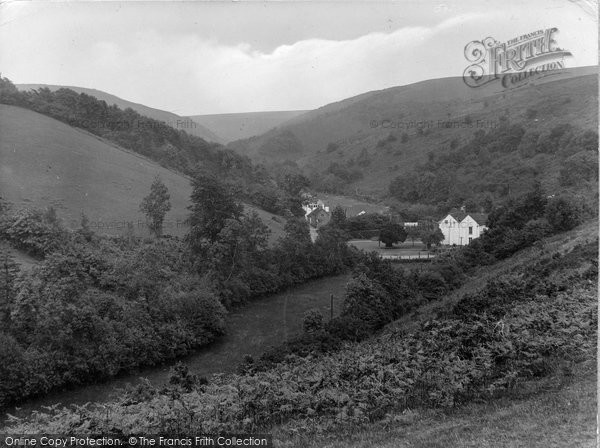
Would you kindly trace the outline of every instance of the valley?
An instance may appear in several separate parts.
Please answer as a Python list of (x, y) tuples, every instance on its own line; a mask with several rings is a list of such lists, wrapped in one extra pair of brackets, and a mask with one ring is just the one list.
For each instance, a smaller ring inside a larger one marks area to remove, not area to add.
[[(8, 78), (0, 80), (0, 317), (0, 404), (11, 416), (2, 430), (17, 433), (135, 434), (267, 431), (273, 434), (277, 446), (369, 446), (500, 446), (494, 438), (516, 448), (523, 441), (558, 447), (565, 439), (588, 443), (593, 437), (592, 400), (570, 405), (590, 392), (595, 367), (590, 362), (596, 350), (598, 241), (597, 100), (595, 68), (569, 69), (514, 90), (468, 89), (460, 78), (435, 79), (363, 94), (309, 111), (191, 116), (212, 133), (192, 133), (164, 125), (165, 114), (91, 89), (17, 89)], [(454, 244), (441, 231), (448, 220), (465, 224), (462, 242)], [(554, 406), (566, 413), (570, 425), (562, 424)], [(556, 431), (542, 417), (548, 413)], [(544, 437), (526, 436), (527, 429)]]

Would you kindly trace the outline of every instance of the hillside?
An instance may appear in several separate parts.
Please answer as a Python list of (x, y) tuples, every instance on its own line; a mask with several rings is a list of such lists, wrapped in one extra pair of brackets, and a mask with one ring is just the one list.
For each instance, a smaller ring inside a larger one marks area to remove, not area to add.
[(261, 112), (239, 113), (224, 114), (202, 115), (190, 116), (192, 120), (210, 129), (222, 138), (224, 143), (228, 143), (236, 140), (243, 139), (262, 134), (274, 128), (279, 126), (292, 119), (308, 111), (277, 111)]
[[(451, 149), (467, 144), (478, 129), (488, 133), (498, 128), (504, 116), (511, 125), (519, 125), (526, 131), (523, 140), (542, 138), (558, 124), (566, 123), (583, 130), (597, 130), (597, 69), (592, 67), (565, 70), (534, 81), (519, 88), (501, 91), (500, 82), (477, 88), (468, 88), (461, 78), (444, 78), (368, 93), (320, 108), (295, 118), (286, 124), (257, 137), (232, 143), (228, 146), (261, 162), (293, 160), (315, 179), (322, 190), (339, 193), (358, 191), (363, 194), (385, 195), (392, 180), (398, 176), (413, 172), (415, 167), (428, 161), (428, 157), (449, 155)], [(537, 170), (541, 181), (547, 189), (554, 187), (560, 162), (544, 156), (532, 158), (525, 163), (528, 169)], [(506, 170), (506, 164), (516, 165), (502, 155), (492, 159), (494, 166), (489, 172)], [(490, 165), (486, 160), (481, 166)], [(500, 178), (496, 183), (506, 181)]]
[[(187, 230), (180, 222), (186, 218), (191, 188), (188, 178), (165, 168), (142, 156), (107, 142), (91, 134), (35, 112), (15, 106), (0, 105), (0, 190), (2, 197), (20, 207), (54, 207), (66, 225), (71, 227), (79, 225), (81, 211), (88, 215), (93, 231), (119, 233), (124, 231), (125, 222), (132, 221), (137, 232), (144, 227), (144, 217), (138, 212), (139, 202), (147, 195), (154, 176), (159, 175), (168, 188), (171, 196), (172, 209), (165, 219), (165, 232), (182, 236)], [(247, 206), (245, 208), (256, 210), (276, 238), (282, 231), (281, 217)]]
[(204, 139), (210, 142), (223, 143), (223, 139), (216, 134), (210, 129), (189, 117), (183, 117), (173, 113), (153, 108), (126, 100), (111, 94), (95, 89), (71, 86), (66, 86), (39, 84), (16, 84), (17, 88), (22, 91), (37, 89), (44, 87), (54, 91), (63, 88), (67, 88), (79, 93), (84, 93), (106, 102), (109, 106), (114, 104), (122, 109), (130, 108), (142, 115), (166, 123), (176, 129), (183, 130), (190, 134)]

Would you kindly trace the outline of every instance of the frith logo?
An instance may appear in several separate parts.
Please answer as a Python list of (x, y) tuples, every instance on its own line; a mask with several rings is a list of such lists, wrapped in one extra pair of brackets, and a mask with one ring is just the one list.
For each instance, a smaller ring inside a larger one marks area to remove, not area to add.
[(504, 87), (510, 87), (520, 83), (534, 75), (565, 68), (564, 58), (572, 55), (569, 51), (562, 49), (557, 46), (553, 36), (558, 32), (558, 28), (549, 28), (520, 36), (503, 43), (498, 42), (493, 37), (488, 37), (480, 41), (473, 41), (466, 45), (464, 52), (466, 58), (471, 64), (465, 70), (463, 74), (464, 82), (471, 87), (479, 87), (493, 81), (500, 80)]

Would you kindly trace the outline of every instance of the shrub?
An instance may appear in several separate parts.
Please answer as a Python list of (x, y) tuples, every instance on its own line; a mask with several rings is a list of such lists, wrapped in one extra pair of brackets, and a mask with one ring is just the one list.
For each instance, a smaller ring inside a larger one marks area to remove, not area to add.
[(316, 309), (310, 309), (304, 313), (303, 320), (303, 328), (304, 332), (309, 333), (314, 333), (323, 329), (323, 315), (320, 310)]
[(60, 248), (64, 243), (67, 237), (66, 232), (59, 227), (56, 222), (52, 223), (44, 219), (44, 215), (39, 211), (27, 209), (23, 209), (15, 212), (4, 215), (0, 221), (0, 236), (8, 240), (16, 247), (23, 250), (36, 257), (42, 257)]
[(347, 286), (346, 296), (343, 305), (343, 315), (353, 317), (361, 320), (365, 322), (367, 326), (373, 329), (379, 328), (386, 323), (390, 321), (390, 317), (389, 311), (393, 308), (392, 300), (382, 287), (370, 280), (366, 275), (361, 273), (350, 281)]
[(546, 207), (545, 216), (555, 232), (571, 230), (582, 222), (582, 208), (573, 198), (565, 196), (560, 196), (551, 199)]

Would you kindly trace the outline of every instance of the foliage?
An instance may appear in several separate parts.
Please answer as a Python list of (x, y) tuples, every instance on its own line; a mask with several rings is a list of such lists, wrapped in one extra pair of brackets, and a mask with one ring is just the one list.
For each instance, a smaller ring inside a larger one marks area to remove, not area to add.
[(427, 249), (430, 249), (432, 245), (439, 245), (444, 239), (444, 235), (438, 227), (437, 229), (423, 232), (420, 236), (421, 241), (426, 245)]
[[(335, 425), (353, 425), (378, 421), (388, 413), (421, 406), (449, 408), (473, 399), (486, 399), (515, 387), (521, 381), (550, 374), (556, 368), (586, 359), (595, 352), (597, 319), (596, 292), (580, 272), (581, 268), (596, 258), (595, 243), (577, 247), (558, 262), (552, 254), (532, 262), (531, 273), (518, 268), (488, 283), (482, 290), (458, 298), (453, 308), (417, 323), (412, 330), (390, 329), (378, 337), (358, 343), (348, 344), (314, 357), (289, 357), (270, 369), (225, 378), (215, 377), (211, 384), (196, 386), (189, 392), (182, 392), (174, 399), (172, 392), (156, 390), (147, 394), (143, 401), (123, 401), (107, 405), (101, 409), (56, 410), (49, 414), (38, 414), (32, 422), (16, 421), (10, 429), (14, 433), (56, 432), (86, 434), (93, 432), (108, 434), (162, 433), (176, 430), (187, 433), (210, 432), (232, 432), (268, 430), (287, 421), (296, 426), (307, 419), (322, 428), (330, 428)], [(323, 336), (316, 334), (306, 336), (316, 343)], [(359, 276), (361, 287), (369, 285)]]
[(582, 222), (582, 207), (572, 198), (565, 196), (560, 196), (551, 199), (546, 208), (546, 217), (553, 229), (553, 230), (557, 232), (570, 230), (578, 225)]
[(69, 232), (60, 227), (60, 223), (54, 214), (25, 210), (6, 210), (2, 215), (3, 235), (15, 247), (29, 249), (31, 253), (44, 257), (40, 264), (20, 274), (12, 258), (3, 249), (2, 258), (0, 311), (2, 320), (1, 337), (8, 350), (0, 354), (0, 364), (6, 365), (0, 384), (0, 405), (68, 385), (106, 378), (142, 365), (151, 365), (184, 355), (212, 341), (223, 332), (225, 311), (211, 282), (192, 271), (181, 242), (177, 240), (140, 241), (117, 238), (96, 237), (90, 233), (86, 239), (84, 220), (83, 231)]
[(304, 332), (309, 333), (314, 333), (323, 329), (323, 315), (320, 310), (316, 309), (311, 309), (306, 311), (303, 318), (303, 328)]
[(567, 124), (558, 124), (544, 134), (534, 131), (526, 131), (522, 126), (508, 123), (505, 119), (499, 126), (486, 132), (478, 129), (466, 143), (452, 144), (447, 152), (432, 152), (428, 160), (413, 171), (397, 177), (390, 184), (388, 189), (389, 197), (398, 201), (431, 205), (446, 209), (461, 205), (468, 198), (482, 205), (486, 196), (495, 201), (508, 199), (512, 195), (519, 195), (532, 188), (540, 172), (540, 165), (546, 165), (544, 156), (551, 154), (556, 163), (556, 171), (560, 173), (561, 186), (575, 187), (582, 191), (589, 187), (593, 189), (598, 177), (597, 162), (598, 134), (594, 131), (579, 129)]
[(200, 172), (192, 179), (192, 190), (189, 222), (190, 228), (188, 239), (191, 249), (194, 253), (201, 254), (206, 243), (213, 243), (229, 219), (240, 218), (243, 208), (236, 200), (230, 190), (214, 176)]
[(406, 240), (407, 234), (403, 227), (397, 224), (388, 224), (380, 230), (379, 237), (379, 241), (383, 242), (387, 248), (391, 248), (394, 244), (403, 242)]
[(159, 176), (156, 176), (150, 188), (150, 192), (142, 201), (140, 205), (140, 210), (147, 218), (150, 224), (150, 230), (159, 238), (162, 234), (162, 229), (165, 216), (167, 212), (171, 209), (170, 196), (167, 188), (162, 181)]
[(66, 239), (66, 233), (51, 216), (46, 216), (38, 210), (22, 209), (14, 212), (8, 211), (4, 212), (0, 217), (0, 237), (8, 241), (17, 248), (23, 250), (33, 256), (38, 257), (42, 257), (60, 248)]

